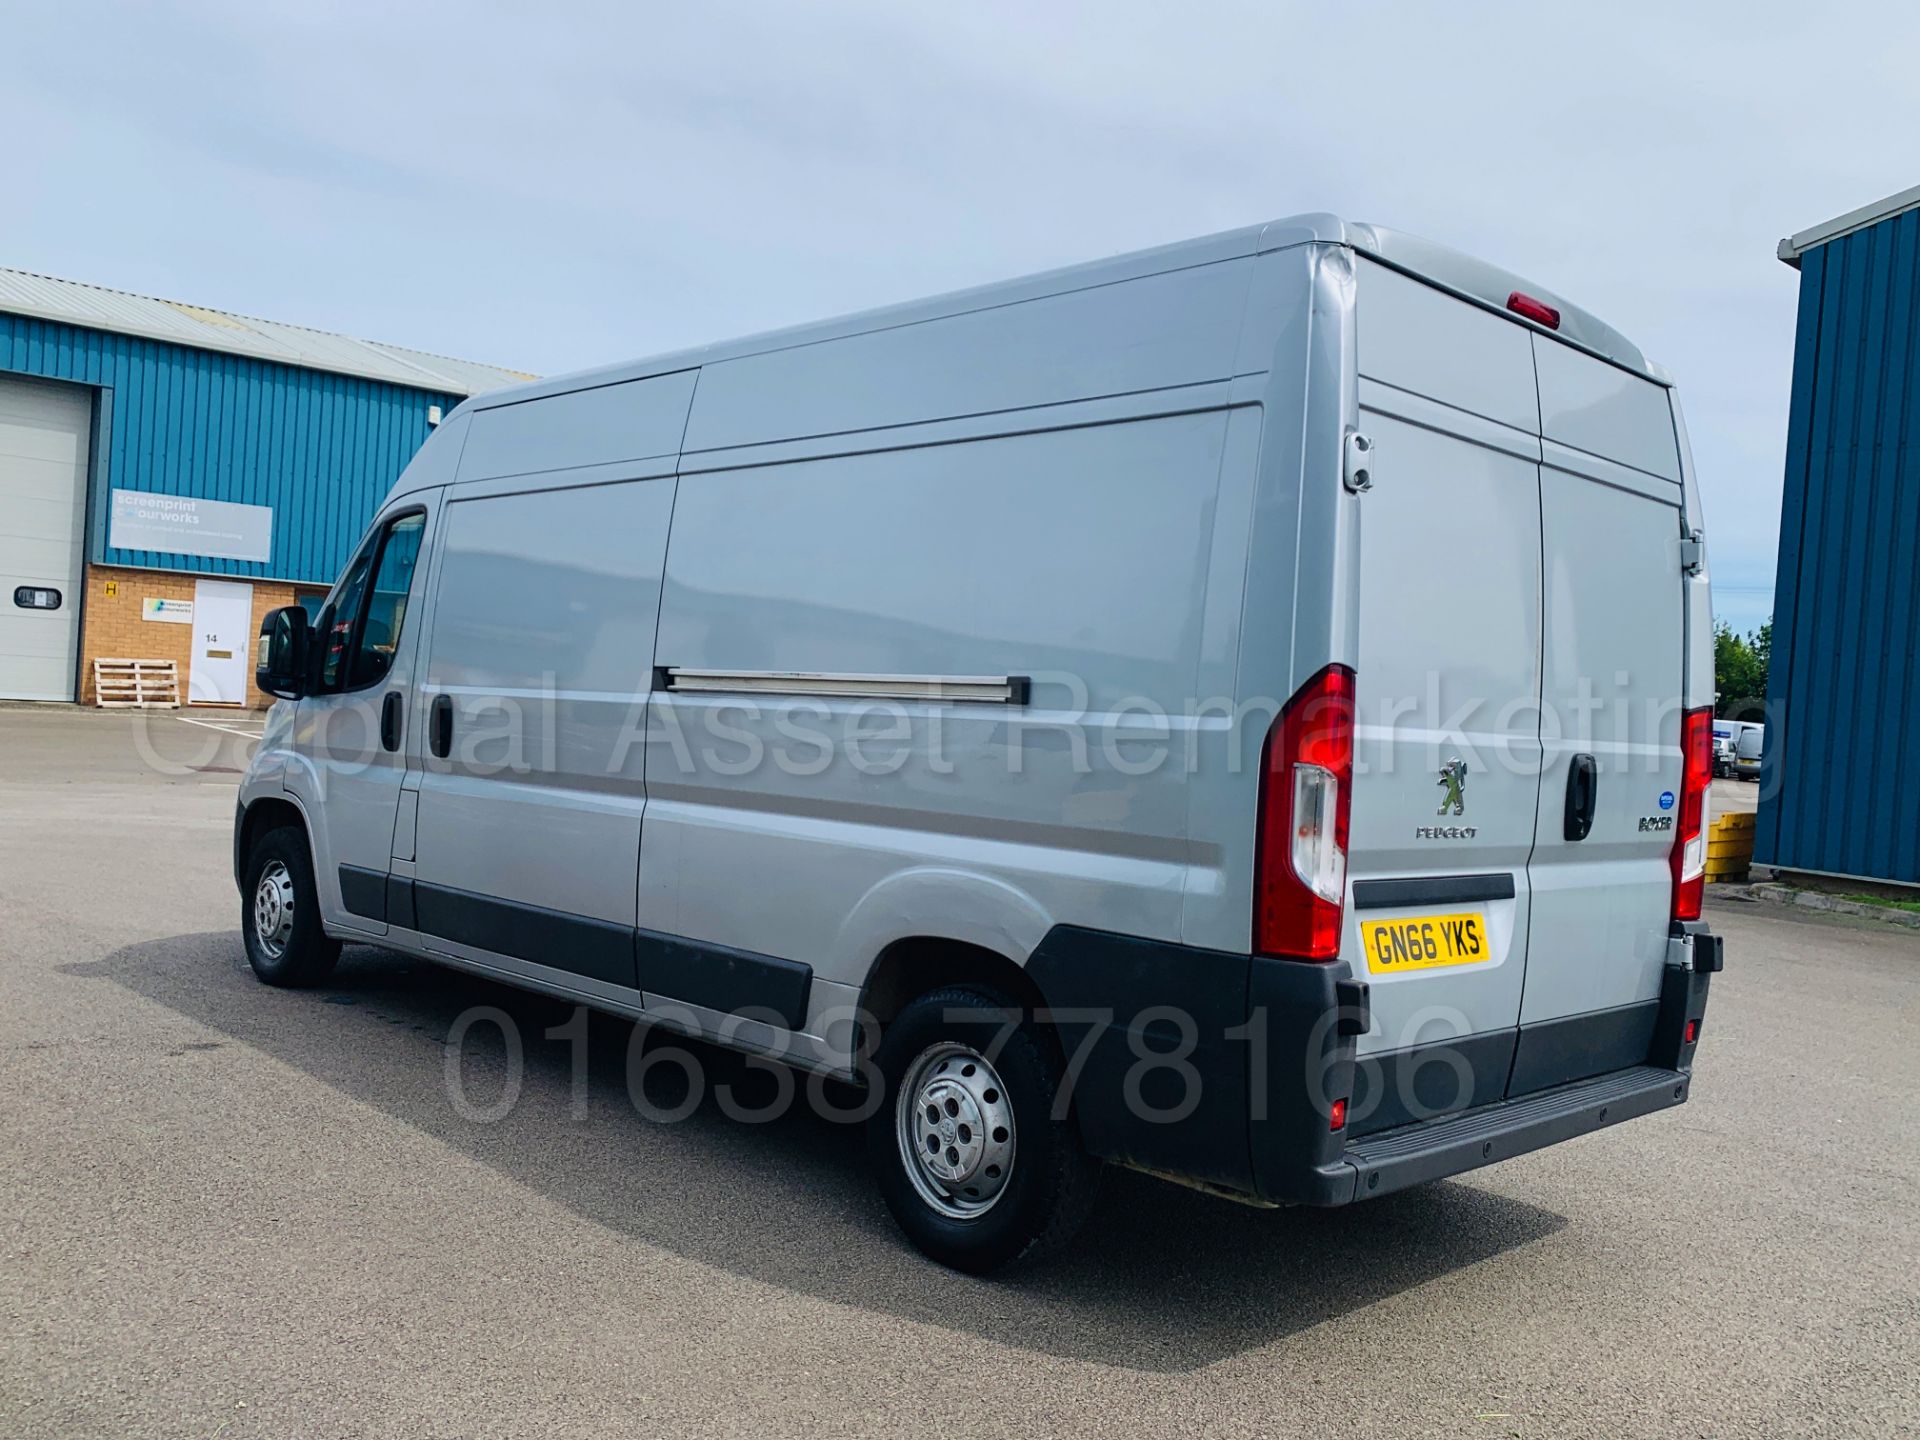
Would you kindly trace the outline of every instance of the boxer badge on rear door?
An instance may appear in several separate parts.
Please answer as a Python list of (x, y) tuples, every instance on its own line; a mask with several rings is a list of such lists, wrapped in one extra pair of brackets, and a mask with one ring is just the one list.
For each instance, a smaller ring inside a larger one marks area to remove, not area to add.
[(1439, 771), (1438, 785), (1443, 787), (1443, 798), (1437, 814), (1443, 816), (1451, 813), (1457, 816), (1464, 815), (1464, 787), (1467, 771), (1464, 761), (1454, 756)]

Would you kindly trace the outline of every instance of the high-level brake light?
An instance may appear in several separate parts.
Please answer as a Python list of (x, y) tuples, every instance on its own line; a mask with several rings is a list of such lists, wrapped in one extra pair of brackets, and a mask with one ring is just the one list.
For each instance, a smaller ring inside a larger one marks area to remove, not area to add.
[(1701, 708), (1683, 714), (1681, 739), (1683, 770), (1677, 829), (1669, 860), (1672, 874), (1672, 919), (1676, 921), (1698, 920), (1703, 906), (1706, 841), (1705, 832), (1705, 807), (1712, 776), (1711, 709)]
[(1343, 921), (1353, 758), (1355, 677), (1351, 668), (1335, 664), (1318, 671), (1288, 702), (1267, 735), (1260, 779), (1255, 861), (1254, 944), (1259, 953), (1320, 961), (1338, 959)]
[(1559, 310), (1536, 298), (1516, 290), (1511, 292), (1507, 300), (1507, 309), (1551, 330), (1558, 330), (1561, 323), (1561, 314)]

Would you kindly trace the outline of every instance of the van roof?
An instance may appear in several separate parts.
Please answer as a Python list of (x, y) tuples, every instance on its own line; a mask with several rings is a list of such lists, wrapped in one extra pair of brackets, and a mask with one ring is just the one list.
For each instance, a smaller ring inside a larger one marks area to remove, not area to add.
[(1347, 243), (1389, 265), (1522, 323), (1533, 324), (1507, 309), (1508, 298), (1518, 290), (1559, 310), (1562, 322), (1556, 331), (1546, 332), (1667, 387), (1672, 383), (1668, 374), (1611, 325), (1547, 287), (1446, 246), (1382, 226), (1357, 224), (1346, 226)]
[[(621, 382), (1022, 301), (1312, 243), (1344, 245), (1515, 322), (1531, 326), (1664, 386), (1670, 378), (1617, 330), (1549, 288), (1445, 246), (1383, 226), (1350, 222), (1326, 213), (1310, 213), (981, 286), (506, 388), (476, 398), (461, 408), (484, 408)], [(1549, 332), (1507, 309), (1507, 299), (1518, 290), (1561, 311), (1559, 330)]]

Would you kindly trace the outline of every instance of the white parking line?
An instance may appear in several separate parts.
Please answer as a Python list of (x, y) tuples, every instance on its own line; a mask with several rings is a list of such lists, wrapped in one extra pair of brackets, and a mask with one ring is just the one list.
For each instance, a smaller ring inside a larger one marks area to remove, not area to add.
[(263, 730), (245, 730), (213, 722), (195, 719), (179, 715), (171, 717), (185, 723), (201, 727), (219, 730), (253, 740), (262, 738)]

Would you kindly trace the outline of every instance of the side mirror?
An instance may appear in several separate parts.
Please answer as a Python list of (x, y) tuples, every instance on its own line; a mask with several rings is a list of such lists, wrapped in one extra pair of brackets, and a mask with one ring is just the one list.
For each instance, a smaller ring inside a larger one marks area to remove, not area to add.
[(296, 605), (273, 610), (265, 616), (258, 637), (256, 653), (256, 683), (261, 690), (279, 698), (297, 700), (306, 692), (311, 629), (306, 610)]

